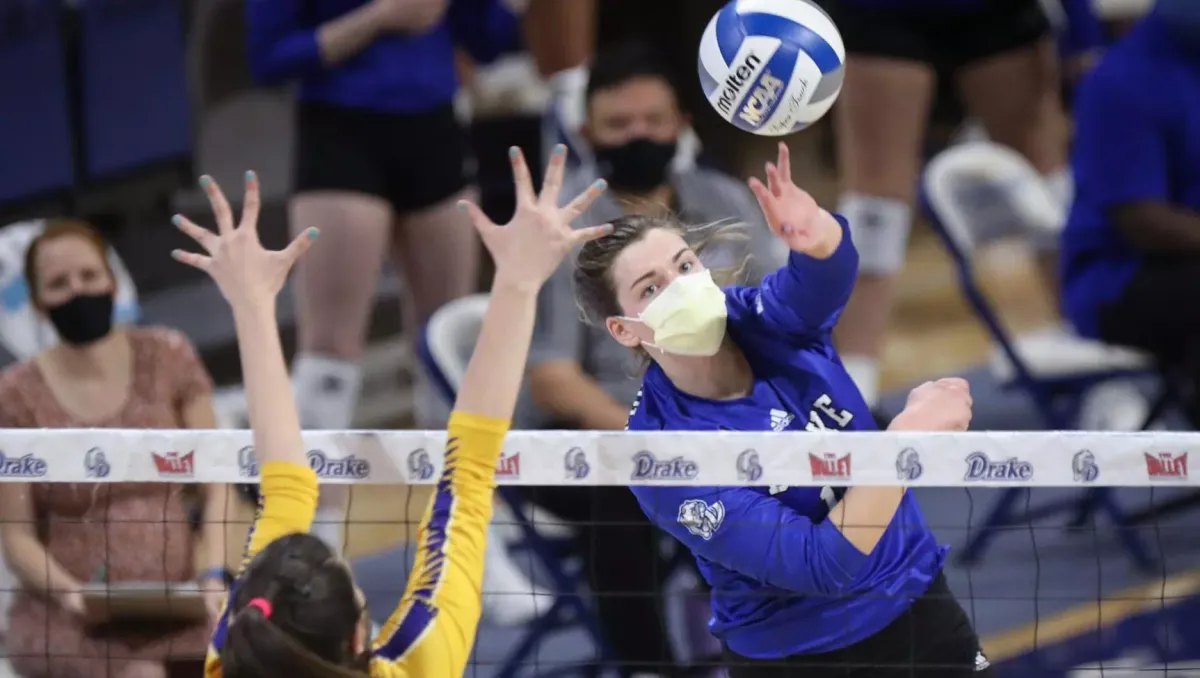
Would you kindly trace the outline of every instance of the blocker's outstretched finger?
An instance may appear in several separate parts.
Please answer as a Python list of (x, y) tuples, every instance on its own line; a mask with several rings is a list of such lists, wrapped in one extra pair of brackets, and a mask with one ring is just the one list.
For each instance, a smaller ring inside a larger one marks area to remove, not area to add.
[(175, 215), (172, 219), (172, 223), (182, 232), (190, 237), (195, 241), (211, 255), (218, 244), (218, 236), (210, 230), (198, 225), (181, 215)]
[(533, 189), (532, 177), (523, 153), (520, 148), (513, 146), (509, 151), (512, 167), (518, 205), (533, 205), (538, 201)]
[(258, 219), (261, 207), (260, 184), (254, 171), (247, 171), (245, 175), (245, 190), (243, 199), (242, 214), (240, 222), (240, 227), (256, 231)]
[(560, 211), (564, 222), (569, 224), (585, 212), (598, 197), (603, 194), (607, 187), (607, 182), (601, 178), (595, 182), (586, 190), (575, 198), (566, 206)]
[(458, 208), (466, 212), (472, 224), (483, 238), (491, 230), (498, 228), (482, 210), (478, 206), (471, 202), (466, 200), (462, 200), (457, 203)]
[(612, 224), (605, 224), (597, 226), (584, 228), (573, 231), (571, 240), (573, 246), (581, 244), (604, 236), (611, 233), (613, 229)]
[(293, 265), (310, 249), (314, 241), (319, 235), (319, 230), (315, 228), (309, 228), (304, 232), (295, 237), (292, 241), (282, 253), (286, 262), (286, 268), (290, 270)]
[(567, 151), (565, 145), (557, 144), (553, 151), (545, 173), (540, 201), (544, 205), (552, 207), (557, 206), (562, 186)]
[(173, 258), (180, 262), (198, 269), (207, 272), (211, 263), (211, 258), (206, 256), (177, 249), (171, 252)]
[(216, 220), (219, 233), (223, 235), (234, 230), (234, 221), (230, 205), (219, 186), (209, 175), (203, 175), (199, 181), (200, 185), (208, 198)]

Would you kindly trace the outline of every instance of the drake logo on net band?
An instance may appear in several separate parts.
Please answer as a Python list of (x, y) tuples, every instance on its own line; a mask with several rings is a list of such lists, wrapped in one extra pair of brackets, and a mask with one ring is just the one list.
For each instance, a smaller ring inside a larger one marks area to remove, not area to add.
[(310, 466), (319, 478), (330, 479), (348, 479), (361, 480), (369, 477), (371, 470), (370, 463), (353, 455), (340, 458), (330, 456), (321, 450), (310, 450), (307, 455)]
[(657, 459), (654, 454), (648, 451), (640, 451), (633, 457), (634, 469), (630, 479), (637, 480), (689, 480), (694, 479), (698, 476), (699, 470), (697, 463), (680, 456), (664, 460)]

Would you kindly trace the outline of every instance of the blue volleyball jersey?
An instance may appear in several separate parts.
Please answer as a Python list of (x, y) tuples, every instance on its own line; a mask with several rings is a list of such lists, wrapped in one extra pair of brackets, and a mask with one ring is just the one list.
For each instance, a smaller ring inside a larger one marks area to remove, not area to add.
[(1200, 111), (1200, 50), (1192, 51), (1168, 29), (1156, 11), (1151, 13), (1110, 49), (1078, 88), (1075, 110), (1076, 127), (1072, 158), (1076, 187), (1075, 200), (1061, 238), (1062, 301), (1065, 314), (1083, 336), (1099, 337), (1099, 313), (1104, 305), (1117, 300), (1142, 263), (1142, 255), (1126, 242), (1109, 215), (1114, 207), (1137, 202), (1157, 202), (1200, 211)]
[[(712, 590), (711, 631), (733, 651), (749, 658), (774, 658), (831, 651), (850, 645), (881, 631), (925, 591), (943, 565), (947, 548), (936, 543), (911, 492), (905, 496), (886, 534), (869, 556), (859, 552), (826, 517), (853, 479), (853, 457), (809, 457), (814, 477), (828, 479), (829, 487), (744, 487), (638, 486), (631, 488), (649, 519), (690, 548)], [(761, 286), (727, 288), (728, 332), (747, 357), (756, 378), (750, 396), (718, 402), (678, 391), (656, 365), (650, 365), (629, 421), (629, 430), (774, 431), (875, 430), (874, 419), (831, 344), (830, 333), (852, 289), (859, 260), (844, 219), (837, 217), (844, 230), (842, 244), (832, 257), (822, 261), (792, 252), (787, 264), (764, 278)]]
[(299, 79), (301, 100), (386, 113), (424, 112), (450, 103), (458, 88), (453, 47), (464, 46), (478, 62), (487, 62), (519, 46), (519, 19), (498, 0), (452, 0), (441, 23), (425, 33), (413, 34), (392, 33), (383, 35), (354, 56), (339, 65), (327, 68), (322, 61), (316, 35), (319, 26), (363, 6), (370, 0), (252, 0), (246, 3), (248, 61), (255, 78), (269, 85)]

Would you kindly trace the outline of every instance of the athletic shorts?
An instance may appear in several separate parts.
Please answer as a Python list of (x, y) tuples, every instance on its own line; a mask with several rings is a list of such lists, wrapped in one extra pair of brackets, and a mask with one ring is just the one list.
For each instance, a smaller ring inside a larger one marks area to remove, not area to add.
[(468, 136), (461, 127), (451, 104), (421, 113), (395, 114), (352, 109), (313, 103), (300, 103), (298, 110), (294, 192), (319, 191), (352, 191), (386, 199), (398, 214), (410, 213), (437, 204), (458, 193), (472, 181)]
[(926, 63), (943, 72), (950, 72), (984, 59), (1034, 44), (1050, 34), (1050, 24), (1037, 0), (986, 0), (959, 10), (948, 8), (945, 3), (933, 3), (929, 6), (905, 4), (894, 6), (876, 2), (864, 3), (853, 0), (817, 0), (837, 25), (849, 54), (883, 57)]
[(951, 592), (943, 574), (939, 573), (925, 593), (903, 614), (880, 632), (855, 644), (832, 652), (793, 656), (775, 660), (747, 659), (725, 649), (724, 660), (730, 678), (987, 678), (993, 675), (989, 662), (982, 653), (980, 643), (968, 617)]

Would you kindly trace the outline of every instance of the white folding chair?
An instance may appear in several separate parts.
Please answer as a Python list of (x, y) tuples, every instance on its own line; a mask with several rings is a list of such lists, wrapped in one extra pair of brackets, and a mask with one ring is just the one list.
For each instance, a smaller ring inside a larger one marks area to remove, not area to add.
[[(596, 621), (589, 605), (578, 595), (584, 584), (570, 557), (569, 539), (552, 539), (538, 530), (540, 526), (528, 518), (528, 509), (522, 497), (511, 488), (501, 487), (497, 493), (509, 510), (521, 532), (522, 540), (513, 547), (527, 549), (553, 582), (553, 603), (530, 624), (521, 640), (503, 661), (496, 678), (511, 678), (518, 674), (528, 659), (536, 656), (539, 645), (551, 636), (574, 627), (581, 627), (590, 637), (598, 653), (603, 656), (603, 645)], [(454, 400), (475, 346), (488, 301), (488, 295), (480, 294), (453, 301), (436, 312), (418, 336), (418, 357), (448, 404)], [(579, 668), (569, 665), (538, 673), (549, 676), (576, 672)]]
[[(1064, 334), (1044, 334), (1013, 338), (982, 290), (972, 263), (978, 249), (1016, 231), (1057, 230), (1064, 219), (1064, 207), (1056, 203), (1027, 159), (1009, 148), (987, 141), (973, 141), (950, 147), (933, 158), (926, 166), (918, 194), (934, 229), (953, 260), (963, 295), (998, 347), (990, 362), (992, 374), (1003, 387), (1022, 391), (1032, 400), (1046, 430), (1076, 429), (1082, 407), (1091, 390), (1103, 384), (1156, 375), (1154, 362), (1142, 353)], [(1094, 513), (1106, 514), (1117, 527), (1117, 533), (1138, 566), (1151, 568), (1151, 557), (1130, 525), (1126, 513), (1117, 506), (1108, 488), (1092, 488), (1081, 498), (1032, 508), (1023, 516), (1016, 515), (1016, 503), (1026, 489), (1006, 489), (960, 554), (961, 562), (975, 562), (1003, 527), (1073, 510), (1070, 526), (1081, 528)], [(1141, 427), (1147, 428), (1162, 411), (1157, 406)]]

